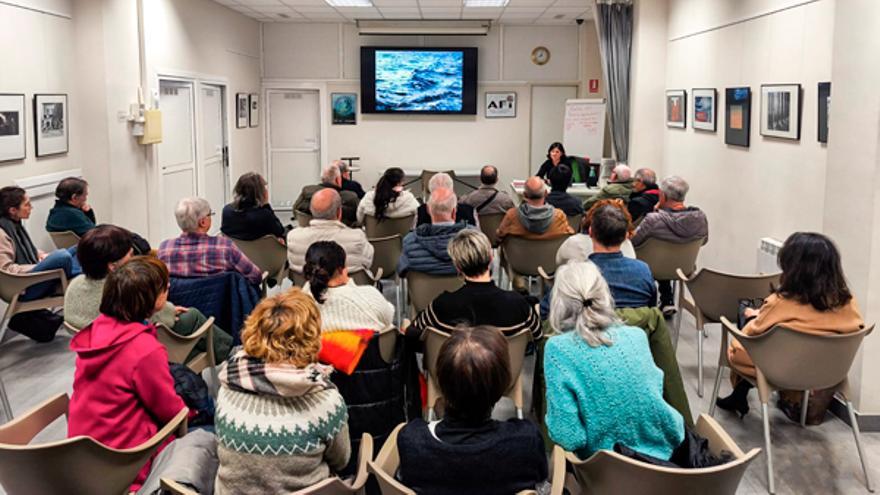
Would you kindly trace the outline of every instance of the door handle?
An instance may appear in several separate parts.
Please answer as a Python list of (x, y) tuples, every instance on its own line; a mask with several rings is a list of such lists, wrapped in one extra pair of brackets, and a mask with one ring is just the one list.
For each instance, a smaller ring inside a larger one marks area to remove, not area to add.
[(225, 145), (222, 148), (222, 158), (224, 167), (228, 168), (229, 166), (229, 152), (228, 147), (229, 146)]

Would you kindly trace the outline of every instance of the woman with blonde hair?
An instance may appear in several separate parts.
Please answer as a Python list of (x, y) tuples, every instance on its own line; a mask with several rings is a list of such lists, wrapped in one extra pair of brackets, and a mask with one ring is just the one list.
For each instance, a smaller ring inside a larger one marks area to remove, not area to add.
[(216, 419), (219, 466), (215, 493), (290, 493), (326, 479), (346, 465), (350, 455), (346, 405), (329, 378), (333, 368), (316, 363), (320, 347), (321, 319), (315, 301), (297, 288), (261, 301), (247, 319), (241, 334), (242, 345), (220, 369), (221, 389), (217, 400)]

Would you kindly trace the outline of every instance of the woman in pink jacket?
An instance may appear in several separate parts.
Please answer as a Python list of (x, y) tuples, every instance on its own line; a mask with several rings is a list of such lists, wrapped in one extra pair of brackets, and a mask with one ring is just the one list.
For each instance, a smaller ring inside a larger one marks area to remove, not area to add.
[[(148, 440), (186, 405), (176, 393), (169, 369), (166, 349), (157, 339), (155, 327), (146, 320), (166, 303), (170, 275), (164, 264), (154, 257), (141, 256), (133, 258), (109, 274), (104, 288), (99, 317), (72, 339), (70, 348), (77, 353), (73, 391), (68, 413), (68, 436), (87, 435), (112, 448), (122, 449), (135, 447)], [(130, 489), (135, 492), (142, 485), (150, 470), (152, 459), (141, 470)]]

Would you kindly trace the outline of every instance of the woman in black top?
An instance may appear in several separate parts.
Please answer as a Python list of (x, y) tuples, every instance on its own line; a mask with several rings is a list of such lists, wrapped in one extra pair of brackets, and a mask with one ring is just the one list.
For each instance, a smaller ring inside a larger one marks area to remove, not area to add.
[(553, 142), (548, 149), (547, 159), (540, 167), (538, 171), (537, 176), (543, 179), (547, 177), (550, 170), (561, 163), (570, 166), (571, 168), (572, 158), (567, 156), (563, 144), (559, 142)]
[(250, 172), (241, 176), (236, 183), (233, 191), (234, 197), (233, 202), (225, 206), (222, 211), (221, 232), (228, 237), (240, 240), (255, 240), (267, 235), (272, 235), (284, 242), (286, 231), (277, 217), (268, 201), (268, 182), (259, 174)]

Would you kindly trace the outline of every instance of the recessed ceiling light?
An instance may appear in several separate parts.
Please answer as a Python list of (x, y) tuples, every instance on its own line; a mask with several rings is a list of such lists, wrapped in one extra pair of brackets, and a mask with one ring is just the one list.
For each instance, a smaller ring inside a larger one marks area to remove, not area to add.
[(328, 4), (334, 7), (373, 7), (371, 0), (325, 0), (327, 4)]
[(464, 7), (505, 7), (508, 3), (509, 0), (464, 0)]

